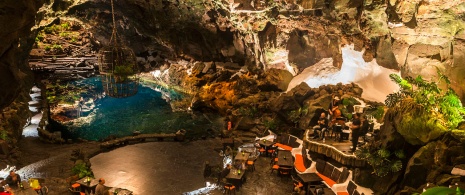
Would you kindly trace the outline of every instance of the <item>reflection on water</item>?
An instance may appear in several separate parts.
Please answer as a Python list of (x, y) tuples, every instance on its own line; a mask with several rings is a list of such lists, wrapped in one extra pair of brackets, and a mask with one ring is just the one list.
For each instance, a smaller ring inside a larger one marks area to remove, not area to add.
[(76, 138), (78, 137), (90, 140), (100, 140), (112, 135), (117, 137), (130, 135), (136, 131), (143, 133), (174, 133), (180, 129), (186, 129), (188, 134), (193, 133), (204, 135), (208, 129), (217, 130), (222, 124), (212, 124), (209, 120), (202, 116), (198, 117), (188, 113), (182, 112), (172, 112), (169, 101), (182, 98), (182, 95), (176, 93), (156, 86), (139, 86), (139, 91), (136, 95), (125, 98), (114, 98), (105, 96), (99, 78), (91, 78), (72, 82), (73, 85), (87, 89), (85, 93), (81, 93), (80, 101), (76, 101), (76, 119), (64, 123), (67, 130), (63, 133), (66, 138)]

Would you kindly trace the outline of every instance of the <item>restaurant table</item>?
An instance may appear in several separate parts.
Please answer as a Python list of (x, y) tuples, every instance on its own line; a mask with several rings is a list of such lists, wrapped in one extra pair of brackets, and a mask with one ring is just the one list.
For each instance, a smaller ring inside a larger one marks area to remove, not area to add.
[[(258, 140), (257, 143), (265, 149), (265, 151), (267, 151), (269, 148), (270, 147), (275, 144), (275, 142), (266, 140), (267, 141), (262, 140)], [(266, 156), (269, 154), (267, 153), (269, 152), (265, 152)]]
[(310, 192), (309, 186), (313, 185), (317, 185), (321, 184), (322, 178), (320, 177), (315, 173), (305, 173), (303, 174), (299, 174), (297, 175), (304, 185), (304, 190), (305, 188), (308, 195), (309, 190)]
[(239, 152), (238, 152), (235, 157), (234, 159), (236, 160), (243, 161), (247, 161), (249, 156), (250, 156), (250, 153), (244, 152), (245, 153)]
[[(133, 192), (129, 190), (115, 187), (112, 187), (112, 188), (108, 190), (110, 195), (127, 195), (132, 195)], [(117, 193), (115, 194), (115, 190)]]
[(260, 146), (261, 145), (265, 147), (269, 147), (275, 144), (275, 142), (266, 140), (267, 141), (262, 140), (258, 140), (257, 142)]
[(244, 174), (245, 176), (245, 170), (240, 170), (240, 172), (239, 174), (237, 169), (231, 169), (228, 175), (225, 177), (229, 183), (233, 184), (235, 186), (239, 189), (242, 185), (242, 184), (245, 180)]
[(278, 163), (277, 163), (281, 168), (281, 166), (288, 167), (292, 167), (293, 165), (293, 160), (292, 153), (290, 151), (284, 150), (279, 150), (278, 153)]
[(90, 182), (87, 182), (87, 177), (84, 177), (84, 178), (77, 180), (76, 183), (79, 183), (84, 191), (87, 191), (88, 193), (95, 192), (95, 188), (98, 183), (98, 179), (90, 178)]

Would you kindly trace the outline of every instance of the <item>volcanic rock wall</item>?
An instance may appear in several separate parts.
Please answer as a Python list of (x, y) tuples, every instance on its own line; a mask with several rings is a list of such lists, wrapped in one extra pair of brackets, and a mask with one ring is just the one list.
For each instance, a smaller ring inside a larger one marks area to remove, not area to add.
[(29, 92), (33, 83), (33, 77), (27, 63), (28, 56), (34, 41), (34, 34), (31, 29), (35, 23), (36, 13), (45, 1), (39, 0), (19, 0), (17, 1), (4, 1), (0, 2), (0, 35), (1, 39), (0, 44), (0, 108), (1, 112), (0, 121), (0, 142), (2, 149), (0, 152), (0, 166), (4, 167), (5, 163), (12, 163), (20, 155), (15, 145), (17, 141), (21, 136), (22, 130), (31, 114), (28, 108), (28, 101), (30, 101)]

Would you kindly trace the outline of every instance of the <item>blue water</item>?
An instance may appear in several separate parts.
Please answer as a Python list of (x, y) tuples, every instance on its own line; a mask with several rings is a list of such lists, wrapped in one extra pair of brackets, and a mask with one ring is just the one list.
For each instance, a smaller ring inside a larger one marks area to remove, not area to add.
[[(163, 89), (158, 86), (140, 85), (137, 95), (125, 98), (120, 98), (104, 97), (101, 83), (99, 77), (95, 77), (83, 80), (77, 81), (70, 83), (78, 87), (87, 89), (81, 95), (86, 102), (92, 99), (94, 103), (88, 103), (87, 107), (95, 106), (87, 112), (81, 112), (80, 115), (70, 122), (63, 123), (66, 128), (63, 133), (64, 137), (71, 138), (81, 138), (89, 140), (101, 140), (110, 136), (114, 136), (118, 137), (130, 135), (135, 131), (139, 131), (142, 133), (173, 133), (180, 129), (186, 129), (188, 134), (205, 135), (207, 129), (217, 130), (223, 124), (218, 124), (212, 123), (203, 116), (197, 117), (185, 112), (173, 112), (168, 101), (183, 98), (182, 95), (170, 90)], [(162, 93), (153, 89), (163, 90)]]

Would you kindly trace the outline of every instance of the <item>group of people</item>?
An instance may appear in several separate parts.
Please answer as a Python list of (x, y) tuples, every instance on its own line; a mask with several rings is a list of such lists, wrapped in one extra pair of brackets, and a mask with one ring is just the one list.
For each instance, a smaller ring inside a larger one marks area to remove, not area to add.
[[(12, 170), (9, 174), (5, 180), (5, 184), (9, 187), (4, 187), (0, 186), (0, 195), (14, 195), (14, 190), (13, 192), (12, 187), (15, 188), (17, 188), (21, 186), (21, 178), (19, 174)], [(100, 177), (98, 185), (96, 187), (94, 195), (108, 195), (108, 191), (106, 186), (104, 186), (105, 182), (105, 179), (101, 178)]]
[(19, 187), (20, 185), (21, 179), (20, 175), (16, 174), (15, 171), (11, 170), (9, 174), (5, 180), (5, 184), (6, 184), (9, 186), (5, 188), (5, 187), (0, 186), (0, 195), (10, 195), (14, 194), (13, 189), (12, 191), (11, 187)]
[[(317, 123), (313, 128), (313, 139), (324, 140), (327, 132), (332, 128), (334, 132), (336, 126), (345, 127), (345, 119), (342, 115), (342, 113), (339, 107), (340, 105), (340, 101), (339, 97), (335, 96), (332, 100), (328, 108), (328, 116), (326, 116), (326, 112), (321, 113)], [(369, 127), (368, 121), (366, 115), (362, 115), (362, 113), (355, 113), (353, 116), (352, 122), (349, 127), (352, 133), (352, 147), (351, 152), (355, 152), (358, 142), (360, 136), (364, 136), (368, 131)], [(342, 133), (341, 131), (337, 133)]]

